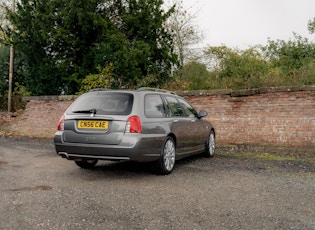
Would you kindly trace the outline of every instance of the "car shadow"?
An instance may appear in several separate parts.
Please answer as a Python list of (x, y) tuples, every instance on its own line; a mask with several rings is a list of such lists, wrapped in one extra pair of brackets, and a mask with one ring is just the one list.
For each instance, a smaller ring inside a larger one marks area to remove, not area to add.
[(111, 172), (109, 173), (126, 174), (134, 173), (137, 174), (143, 174), (152, 173), (152, 163), (135, 162), (131, 161), (99, 161), (97, 165), (92, 169), (90, 170), (94, 171), (107, 172), (105, 173)]
[[(103, 174), (104, 173), (112, 175), (121, 175), (119, 176), (128, 175), (134, 175), (132, 176), (139, 175), (159, 175), (154, 169), (154, 162), (143, 162), (123, 161), (99, 161), (95, 167), (91, 169), (83, 169), (81, 170), (89, 171), (94, 173), (98, 173), (99, 172)], [(199, 155), (194, 155), (196, 156), (190, 156), (176, 161), (176, 163), (173, 171), (172, 174), (179, 170), (186, 165), (192, 164), (193, 163), (198, 160), (203, 159), (203, 157)]]
[[(158, 174), (154, 169), (153, 162), (144, 162), (122, 161), (99, 161), (95, 167), (90, 169), (84, 169), (80, 168), (75, 165), (73, 167), (70, 174), (76, 177), (80, 177), (86, 180), (98, 180), (104, 178), (105, 174), (112, 178), (124, 178), (133, 177), (131, 178), (146, 176), (150, 175), (155, 176), (164, 176)], [(196, 156), (192, 156), (178, 160), (175, 165), (173, 172), (170, 175), (176, 174), (185, 168), (189, 165), (193, 163), (204, 157), (198, 155)]]

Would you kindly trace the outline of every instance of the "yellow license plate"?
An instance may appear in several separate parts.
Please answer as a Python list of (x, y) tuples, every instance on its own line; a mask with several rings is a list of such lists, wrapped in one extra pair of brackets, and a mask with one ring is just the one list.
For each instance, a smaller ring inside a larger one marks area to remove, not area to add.
[(79, 120), (78, 123), (78, 128), (81, 129), (108, 129), (108, 121), (104, 121), (90, 120)]

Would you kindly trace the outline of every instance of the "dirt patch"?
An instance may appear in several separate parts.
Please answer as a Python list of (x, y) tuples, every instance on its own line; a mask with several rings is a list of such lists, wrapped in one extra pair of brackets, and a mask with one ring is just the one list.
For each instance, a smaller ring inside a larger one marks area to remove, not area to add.
[(11, 117), (10, 114), (9, 114), (6, 112), (0, 112), (0, 125), (3, 124), (10, 122)]
[(12, 118), (12, 115), (8, 114), (10, 113), (4, 112), (0, 112), (0, 137), (3, 136), (12, 136), (12, 133), (10, 131), (10, 122)]
[(0, 159), (0, 166), (3, 165), (9, 164), (5, 161), (1, 161)]
[(4, 112), (0, 112), (0, 136), (8, 136), (9, 130), (9, 126), (11, 118), (11, 114), (10, 116), (9, 114)]

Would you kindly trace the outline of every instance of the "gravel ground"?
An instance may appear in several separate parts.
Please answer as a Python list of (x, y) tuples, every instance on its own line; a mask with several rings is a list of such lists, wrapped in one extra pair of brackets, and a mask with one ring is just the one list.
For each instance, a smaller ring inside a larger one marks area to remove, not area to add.
[(303, 158), (299, 156), (293, 159), (292, 154), (276, 155), (245, 150), (231, 151), (227, 148), (219, 149), (215, 158), (209, 159), (198, 156), (179, 161), (171, 175), (159, 176), (152, 173), (149, 165), (130, 162), (100, 162), (94, 170), (79, 169), (73, 162), (58, 157), (55, 153), (52, 140), (8, 138), (0, 137), (0, 229), (190, 229), (315, 229), (315, 180), (314, 151)]

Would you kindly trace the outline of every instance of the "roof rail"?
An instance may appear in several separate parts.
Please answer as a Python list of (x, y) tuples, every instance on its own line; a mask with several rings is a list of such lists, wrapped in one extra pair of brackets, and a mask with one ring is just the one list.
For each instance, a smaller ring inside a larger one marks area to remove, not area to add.
[(104, 88), (95, 88), (93, 89), (92, 89), (88, 92), (102, 91), (107, 91), (112, 89)]
[(175, 92), (163, 89), (156, 88), (146, 87), (142, 87), (136, 90), (139, 91), (151, 91), (158, 92), (167, 93), (175, 95), (177, 95)]

